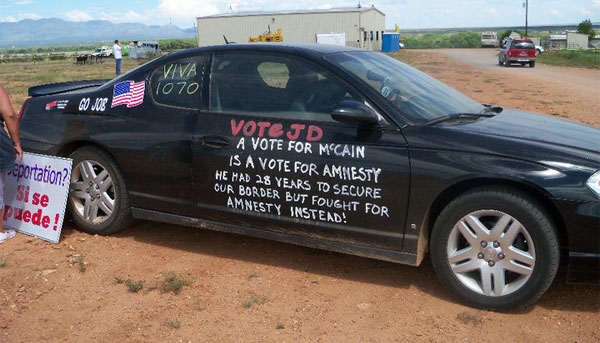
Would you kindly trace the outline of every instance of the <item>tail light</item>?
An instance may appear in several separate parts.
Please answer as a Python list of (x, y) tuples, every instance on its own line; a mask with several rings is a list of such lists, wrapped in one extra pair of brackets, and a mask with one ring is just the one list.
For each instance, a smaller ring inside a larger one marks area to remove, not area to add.
[(513, 51), (511, 50), (509, 50), (508, 55), (511, 56), (513, 55)]
[(530, 51), (529, 54), (530, 57), (536, 57), (538, 53), (537, 50), (532, 50), (534, 51)]
[(20, 122), (24, 113), (25, 108), (30, 98), (27, 98), (23, 104), (19, 112), (18, 117), (18, 119)]

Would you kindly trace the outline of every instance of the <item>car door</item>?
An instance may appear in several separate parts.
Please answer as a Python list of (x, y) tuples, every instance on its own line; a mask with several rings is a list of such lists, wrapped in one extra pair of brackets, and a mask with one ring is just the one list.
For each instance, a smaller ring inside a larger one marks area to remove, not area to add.
[(198, 216), (227, 223), (291, 234), (390, 249), (400, 249), (406, 215), (410, 176), (407, 145), (400, 131), (382, 119), (383, 127), (363, 127), (355, 123), (341, 123), (333, 120), (330, 113), (343, 99), (364, 103), (365, 99), (352, 87), (317, 64), (291, 56), (272, 54), (216, 53), (212, 58), (210, 84), (209, 109), (200, 114), (194, 142), (194, 186), (198, 204)]
[[(169, 60), (148, 72), (144, 87), (144, 94), (139, 105), (122, 104), (119, 116), (109, 118), (112, 134), (116, 139), (110, 143), (116, 151), (127, 181), (133, 206), (164, 212), (192, 216), (197, 212), (192, 187), (192, 141), (201, 104), (202, 84), (201, 77), (205, 59), (204, 55)], [(136, 85), (145, 80), (132, 80)]]

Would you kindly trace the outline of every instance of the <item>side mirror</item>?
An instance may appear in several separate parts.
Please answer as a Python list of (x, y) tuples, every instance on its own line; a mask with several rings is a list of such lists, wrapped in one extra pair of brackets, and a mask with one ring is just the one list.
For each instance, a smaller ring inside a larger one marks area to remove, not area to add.
[(341, 102), (332, 110), (331, 115), (334, 120), (345, 123), (354, 123), (362, 125), (375, 125), (379, 123), (379, 117), (371, 108), (360, 102), (349, 100), (345, 100)]

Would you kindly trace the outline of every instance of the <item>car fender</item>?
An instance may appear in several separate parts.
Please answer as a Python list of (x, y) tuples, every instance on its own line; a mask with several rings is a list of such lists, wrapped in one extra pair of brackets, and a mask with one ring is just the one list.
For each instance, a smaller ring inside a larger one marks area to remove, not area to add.
[[(427, 243), (429, 232), (441, 210), (458, 195), (475, 188), (497, 185), (509, 186), (524, 192), (541, 203), (556, 222), (558, 229), (565, 228), (562, 219), (558, 214), (556, 195), (548, 191), (550, 183), (554, 185), (562, 184), (566, 187), (573, 187), (573, 175), (542, 164), (509, 157), (469, 152), (420, 149), (411, 149), (411, 188), (403, 246), (403, 251), (418, 254), (417, 261), (421, 261), (427, 249)], [(550, 188), (559, 192), (561, 187)], [(435, 163), (431, 161), (444, 161), (444, 163)]]

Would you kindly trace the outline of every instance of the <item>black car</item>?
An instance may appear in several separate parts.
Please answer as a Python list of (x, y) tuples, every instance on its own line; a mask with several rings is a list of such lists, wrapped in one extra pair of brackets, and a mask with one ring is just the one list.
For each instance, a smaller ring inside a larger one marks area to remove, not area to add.
[(74, 162), (68, 207), (79, 229), (90, 233), (109, 234), (125, 229), (134, 218), (138, 218), (225, 231), (418, 266), (428, 251), (440, 280), (465, 302), (478, 307), (503, 310), (531, 304), (543, 294), (554, 278), (562, 255), (568, 260), (570, 282), (598, 282), (600, 267), (600, 129), (548, 116), (482, 105), (430, 77), (384, 54), (334, 46), (275, 44), (233, 44), (180, 51), (154, 60), (113, 80), (81, 81), (32, 87), (21, 118), (22, 144), (27, 151), (73, 158)]

